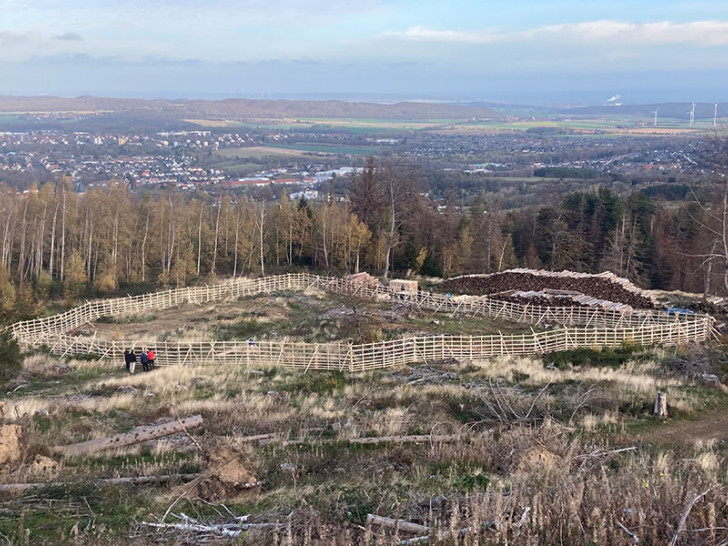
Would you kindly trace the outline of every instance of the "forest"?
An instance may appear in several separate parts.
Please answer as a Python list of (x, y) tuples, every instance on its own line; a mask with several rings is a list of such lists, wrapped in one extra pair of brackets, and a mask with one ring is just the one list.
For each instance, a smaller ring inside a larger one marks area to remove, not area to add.
[(369, 159), (363, 172), (347, 183), (346, 198), (333, 193), (319, 202), (289, 199), (284, 191), (277, 201), (260, 201), (232, 194), (192, 194), (171, 190), (135, 193), (121, 180), (79, 195), (68, 180), (44, 184), (21, 194), (5, 186), (0, 197), (0, 308), (4, 322), (43, 313), (49, 300), (72, 302), (80, 299), (135, 292), (146, 289), (209, 282), (220, 276), (258, 275), (305, 269), (336, 275), (365, 270), (386, 276), (421, 275), (444, 277), (467, 273), (489, 273), (518, 266), (588, 272), (609, 270), (648, 288), (719, 294), (728, 292), (728, 183), (718, 178), (716, 183), (681, 187), (686, 198), (676, 201), (649, 189), (622, 196), (602, 187), (567, 194), (558, 203), (506, 210), (480, 196), (465, 205), (458, 202), (454, 188), (444, 202), (434, 202), (423, 193), (421, 176), (414, 169)]

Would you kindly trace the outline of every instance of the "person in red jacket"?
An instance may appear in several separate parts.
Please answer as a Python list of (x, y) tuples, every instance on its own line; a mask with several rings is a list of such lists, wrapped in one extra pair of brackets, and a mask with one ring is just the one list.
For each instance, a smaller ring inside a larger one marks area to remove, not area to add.
[(149, 370), (152, 370), (154, 366), (155, 353), (153, 349), (149, 349), (147, 354), (148, 362), (148, 366)]

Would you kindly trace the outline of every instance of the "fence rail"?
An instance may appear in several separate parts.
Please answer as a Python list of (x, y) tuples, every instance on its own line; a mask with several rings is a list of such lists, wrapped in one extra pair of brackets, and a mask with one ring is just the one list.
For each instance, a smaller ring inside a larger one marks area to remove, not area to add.
[[(189, 287), (131, 297), (92, 301), (55, 316), (16, 323), (10, 328), (21, 346), (28, 347), (44, 344), (56, 355), (93, 354), (101, 358), (118, 356), (125, 348), (155, 347), (157, 355), (155, 362), (161, 365), (182, 365), (196, 363), (229, 363), (248, 366), (275, 365), (297, 369), (362, 371), (450, 358), (471, 360), (502, 355), (521, 355), (540, 354), (583, 347), (615, 347), (627, 341), (643, 345), (673, 345), (709, 339), (713, 319), (706, 315), (670, 316), (660, 311), (617, 311), (580, 307), (547, 307), (526, 305), (483, 298), (453, 298), (448, 295), (423, 292), (409, 293), (355, 284), (343, 279), (301, 273), (250, 279), (235, 279), (211, 286)], [(439, 336), (411, 337), (371, 344), (223, 341), (179, 342), (157, 341), (116, 341), (67, 334), (71, 331), (102, 317), (169, 308), (187, 303), (200, 304), (268, 293), (312, 288), (362, 298), (388, 300), (442, 313), (459, 313), (536, 325), (559, 324), (564, 328), (524, 334), (472, 336)]]

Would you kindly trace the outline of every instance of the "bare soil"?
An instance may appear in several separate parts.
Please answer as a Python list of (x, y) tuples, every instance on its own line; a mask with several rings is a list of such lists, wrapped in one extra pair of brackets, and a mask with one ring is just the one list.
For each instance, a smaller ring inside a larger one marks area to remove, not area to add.
[(719, 409), (704, 414), (695, 420), (665, 421), (653, 429), (637, 436), (638, 439), (647, 443), (660, 444), (670, 444), (694, 442), (700, 440), (728, 440), (728, 409)]

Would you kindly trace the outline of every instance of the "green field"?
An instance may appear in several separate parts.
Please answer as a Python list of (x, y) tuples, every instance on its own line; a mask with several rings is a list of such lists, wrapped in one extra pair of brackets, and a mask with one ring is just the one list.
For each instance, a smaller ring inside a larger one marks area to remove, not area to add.
[(10, 114), (0, 114), (0, 125), (8, 123), (12, 123), (17, 122), (21, 119), (18, 115)]
[(275, 148), (283, 150), (336, 154), (357, 155), (372, 155), (378, 153), (381, 148), (373, 146), (345, 146), (304, 143), (302, 144), (281, 145), (275, 144), (269, 145), (270, 148)]

